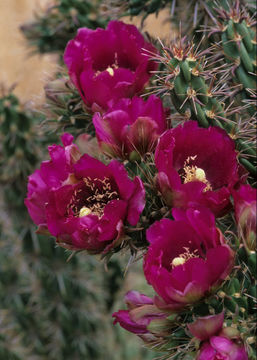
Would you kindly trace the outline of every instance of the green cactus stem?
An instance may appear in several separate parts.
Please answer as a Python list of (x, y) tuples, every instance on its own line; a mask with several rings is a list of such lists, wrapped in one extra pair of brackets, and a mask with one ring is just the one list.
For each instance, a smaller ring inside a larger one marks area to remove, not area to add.
[[(256, 172), (254, 164), (255, 150), (253, 145), (247, 143), (237, 135), (237, 125), (234, 120), (227, 115), (224, 103), (220, 99), (215, 81), (218, 74), (206, 70), (208, 61), (203, 54), (198, 53), (194, 50), (195, 46), (191, 43), (186, 45), (184, 41), (180, 41), (178, 44), (174, 44), (168, 49), (164, 48), (163, 55), (157, 58), (164, 66), (165, 77), (162, 74), (162, 82), (160, 91), (170, 95), (171, 100), (176, 110), (187, 118), (197, 120), (200, 126), (207, 127), (211, 125), (220, 127), (227, 131), (230, 136), (235, 139), (236, 147), (239, 152), (239, 160), (248, 171), (254, 176)], [(224, 97), (229, 97), (225, 92)]]
[(106, 22), (102, 17), (96, 15), (99, 8), (100, 2), (99, 0), (90, 1), (84, 0), (56, 0), (54, 5), (48, 7), (44, 10), (42, 10), (36, 14), (34, 21), (21, 26), (21, 30), (26, 38), (29, 46), (33, 49), (34, 48), (33, 52), (45, 53), (56, 52), (62, 53), (68, 41), (74, 37), (78, 28), (83, 26), (94, 29), (96, 28), (105, 26)]
[[(225, 9), (217, 8), (214, 10), (219, 19), (214, 18), (216, 22), (216, 24), (214, 28), (210, 30), (210, 34), (215, 33), (221, 33), (221, 46), (227, 63), (230, 64), (230, 74), (233, 80), (237, 84), (241, 84), (242, 89), (241, 93), (242, 99), (250, 97), (249, 89), (256, 89), (256, 71), (257, 63), (256, 59), (257, 51), (256, 35), (255, 22), (248, 9), (242, 5), (238, 0), (233, 4)], [(256, 106), (248, 106), (249, 114), (253, 115), (256, 110)]]

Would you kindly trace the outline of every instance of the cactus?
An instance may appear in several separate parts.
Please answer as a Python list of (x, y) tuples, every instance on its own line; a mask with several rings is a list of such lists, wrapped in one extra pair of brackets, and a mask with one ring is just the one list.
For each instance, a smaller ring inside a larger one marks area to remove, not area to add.
[[(98, 343), (99, 337), (95, 335), (101, 322), (99, 309), (104, 306), (103, 295), (98, 287), (97, 283), (101, 282), (101, 272), (89, 280), (89, 275), (95, 266), (91, 260), (83, 262), (77, 257), (72, 259), (67, 263), (67, 255), (62, 248), (55, 248), (54, 244), (37, 235), (28, 218), (23, 202), (26, 190), (27, 177), (38, 161), (40, 141), (36, 140), (35, 130), (32, 126), (36, 124), (30, 112), (23, 110), (18, 100), (12, 93), (7, 93), (0, 100), (1, 128), (2, 144), (1, 175), (1, 181), (3, 185), (6, 212), (11, 215), (12, 221), (9, 225), (14, 231), (7, 235), (2, 234), (1, 269), (0, 287), (2, 288), (0, 302), (1, 311), (9, 313), (14, 327), (20, 329), (17, 339), (17, 348), (13, 348), (14, 354), (20, 345), (28, 350), (30, 354), (41, 359), (45, 357), (49, 359), (63, 359), (67, 356), (79, 359), (83, 357), (96, 358), (101, 357), (101, 348)], [(1, 339), (7, 347), (8, 337)], [(76, 337), (72, 336), (76, 326), (77, 332)], [(20, 353), (21, 359), (30, 358)], [(5, 355), (16, 360), (15, 355)], [(83, 309), (85, 304), (88, 310)]]
[(90, 110), (81, 99), (77, 90), (71, 82), (65, 77), (61, 78), (58, 78), (49, 82), (45, 87), (46, 100), (45, 111), (46, 119), (44, 124), (44, 128), (48, 133), (50, 129), (52, 132), (67, 131), (72, 132), (75, 136), (85, 132), (94, 136), (95, 132), (91, 118), (92, 115)]
[[(217, 32), (221, 32), (221, 46), (227, 62), (230, 64), (230, 71), (231, 75), (237, 84), (241, 84), (243, 90), (241, 95), (243, 98), (250, 98), (250, 92), (248, 91), (256, 88), (256, 79), (254, 73), (256, 73), (256, 53), (257, 49), (256, 44), (256, 35), (254, 27), (255, 22), (246, 8), (241, 5), (239, 1), (236, 1), (234, 5), (227, 9), (215, 9), (218, 16), (217, 20), (214, 18), (216, 22), (216, 27), (210, 30), (210, 34)], [(252, 116), (254, 112), (254, 109), (250, 108)]]
[(169, 94), (173, 105), (179, 113), (183, 114), (186, 119), (193, 119), (197, 120), (200, 126), (205, 127), (212, 125), (218, 126), (226, 130), (231, 136), (235, 138), (237, 149), (242, 153), (239, 157), (240, 162), (245, 166), (250, 173), (254, 176), (256, 172), (254, 164), (255, 151), (254, 144), (249, 144), (241, 139), (239, 129), (234, 121), (233, 112), (229, 108), (225, 108), (224, 100), (230, 96), (230, 91), (222, 86), (224, 82), (224, 78), (220, 77), (216, 68), (213, 69), (209, 66), (208, 59), (204, 56), (207, 51), (197, 53), (194, 43), (186, 43), (185, 38), (167, 48), (163, 48), (163, 55), (156, 58), (164, 65), (164, 73), (156, 80), (160, 82), (159, 88), (157, 84), (157, 92), (162, 93)]
[(128, 0), (124, 1), (118, 0), (104, 0), (102, 6), (103, 13), (110, 15), (113, 17), (114, 13), (117, 13), (119, 17), (122, 16), (135, 16), (143, 14), (143, 17), (146, 18), (149, 14), (153, 13), (157, 13), (168, 4), (171, 0)]
[(69, 40), (73, 38), (78, 28), (84, 26), (91, 28), (101, 27), (105, 25), (105, 21), (97, 16), (97, 12), (99, 4), (99, 0), (93, 1), (69, 0), (56, 0), (54, 5), (50, 6), (46, 9), (43, 9), (35, 15), (35, 21), (22, 25), (21, 30), (27, 39), (29, 46), (33, 48), (33, 52), (45, 53), (54, 52), (62, 52)]
[[(73, 358), (121, 358), (140, 357), (136, 350), (128, 351), (122, 333), (116, 329), (114, 337), (105, 336), (108, 343), (122, 342), (123, 349), (109, 354), (109, 346), (103, 342), (102, 346), (106, 346), (104, 354), (98, 351), (99, 324), (106, 320), (104, 316), (94, 318), (95, 310), (92, 299), (104, 314), (112, 309), (119, 293), (124, 265), (112, 256), (122, 250), (130, 250), (130, 263), (144, 255), (145, 275), (157, 294), (154, 299), (138, 293), (127, 297), (128, 312), (121, 311), (120, 325), (141, 337), (148, 348), (162, 352), (161, 359), (191, 360), (197, 358), (205, 346), (210, 346), (212, 336), (221, 338), (227, 331), (227, 340), (236, 352), (242, 351), (250, 360), (257, 359), (254, 343), (256, 316), (256, 251), (248, 248), (243, 231), (240, 227), (235, 209), (235, 223), (230, 206), (230, 195), (235, 199), (233, 192), (238, 190), (240, 176), (245, 181), (246, 176), (238, 165), (233, 145), (224, 132), (210, 126), (217, 126), (225, 130), (234, 141), (238, 154), (238, 159), (250, 174), (247, 180), (253, 184), (255, 180), (254, 117), (249, 118), (255, 111), (254, 71), (256, 66), (254, 55), (256, 49), (251, 28), (252, 20), (241, 11), (238, 0), (233, 8), (228, 1), (220, 1), (221, 10), (215, 10), (213, 2), (197, 1), (189, 2), (195, 13), (187, 34), (190, 39), (195, 31), (204, 25), (204, 17), (209, 24), (213, 19), (219, 31), (212, 32), (205, 43), (187, 42), (182, 36), (169, 47), (162, 46), (161, 54), (152, 58), (161, 64), (159, 72), (155, 73), (156, 85), (152, 91), (165, 96), (164, 101), (172, 112), (172, 126), (176, 127), (176, 120), (196, 120), (200, 126), (223, 135), (231, 146), (238, 178), (228, 186), (227, 215), (216, 213), (211, 204), (209, 209), (203, 208), (196, 198), (183, 207), (183, 196), (178, 195), (180, 188), (173, 185), (165, 168), (171, 166), (172, 148), (172, 139), (164, 136), (176, 133), (176, 129), (166, 132), (158, 143), (155, 159), (153, 153), (148, 153), (139, 158), (123, 162), (130, 178), (137, 176), (142, 180), (146, 194), (146, 205), (137, 224), (132, 227), (126, 222), (118, 243), (102, 256), (108, 263), (109, 270), (100, 283), (100, 287), (105, 288), (104, 294), (98, 290), (99, 278), (91, 274), (86, 285), (80, 277), (81, 272), (99, 272), (94, 262), (82, 254), (71, 258), (70, 263), (64, 265), (65, 253), (33, 232), (31, 226), (16, 227), (20, 233), (29, 281), (20, 279), (17, 272), (9, 273), (23, 290), (18, 293), (19, 300), (10, 301), (10, 309), (19, 320), (23, 332), (36, 329), (32, 351), (40, 357), (64, 359), (64, 353)], [(87, 109), (74, 86), (60, 73), (57, 79), (46, 86), (48, 120), (44, 123), (48, 126), (52, 124), (57, 131), (67, 129), (76, 135), (86, 131), (95, 136), (91, 120), (96, 108)], [(143, 18), (165, 6), (169, 1), (136, 1), (124, 1), (121, 15), (134, 15), (143, 14)], [(207, 323), (212, 315), (225, 317), (217, 329), (204, 338), (198, 337), (190, 329), (196, 318), (207, 317)], [(185, 160), (183, 169), (178, 170), (176, 181), (192, 182), (200, 181), (206, 185), (201, 195), (208, 190), (209, 183), (204, 170), (192, 164), (190, 171), (195, 172), (189, 180), (178, 172), (186, 170), (187, 161), (196, 159), (196, 155)], [(168, 248), (167, 237), (177, 245), (174, 234), (176, 230), (183, 240), (194, 231), (198, 246), (189, 250), (195, 240), (189, 242), (184, 252)], [(210, 46), (208, 40), (217, 41), (221, 30), (221, 43), (224, 53), (218, 54), (214, 51), (219, 45)], [(246, 227), (252, 225), (251, 209), (247, 208), (242, 216)], [(174, 15), (183, 8), (183, 1), (172, 1)], [(213, 256), (217, 248), (229, 262), (221, 262)], [(47, 291), (62, 302), (55, 301), (46, 309), (48, 295)], [(84, 298), (92, 309), (92, 318), (86, 318)], [(194, 288), (190, 275), (197, 272), (195, 283), (199, 282), (199, 289)], [(78, 329), (80, 341), (69, 336), (74, 329)], [(40, 321), (31, 311), (39, 309), (43, 309)], [(158, 255), (155, 239), (164, 244)], [(89, 333), (94, 335), (90, 344), (84, 336)], [(223, 270), (215, 276), (216, 262)], [(174, 276), (170, 287), (164, 283), (170, 281), (168, 273)], [(54, 331), (48, 328), (49, 318), (54, 324)], [(183, 281), (194, 289), (190, 295), (189, 286), (180, 285)], [(21, 343), (26, 346), (29, 342), (22, 336)], [(185, 224), (185, 231), (180, 235), (181, 225)], [(176, 221), (177, 228), (167, 225)], [(1, 282), (6, 286), (4, 271)], [(101, 295), (105, 300), (105, 309), (100, 299)], [(142, 352), (144, 359), (152, 354)], [(121, 2), (105, 1), (105, 5)], [(100, 330), (108, 333), (108, 325)], [(203, 274), (198, 274), (197, 269), (204, 269)], [(165, 277), (161, 280), (163, 266)], [(186, 280), (186, 268), (190, 279)], [(189, 222), (182, 220), (188, 215)], [(151, 92), (145, 89), (144, 96)], [(103, 157), (103, 162), (108, 163), (108, 159)], [(40, 296), (34, 291), (39, 288)], [(221, 149), (221, 163), (224, 154)], [(220, 167), (213, 170), (220, 173)], [(205, 237), (211, 241), (205, 244)], [(53, 343), (46, 342), (53, 337)], [(201, 211), (206, 217), (201, 219)], [(218, 14), (222, 21), (216, 20)], [(42, 262), (37, 263), (38, 256)], [(146, 254), (149, 245), (151, 250)], [(187, 142), (185, 137), (181, 143)], [(179, 119), (176, 111), (181, 114)]]

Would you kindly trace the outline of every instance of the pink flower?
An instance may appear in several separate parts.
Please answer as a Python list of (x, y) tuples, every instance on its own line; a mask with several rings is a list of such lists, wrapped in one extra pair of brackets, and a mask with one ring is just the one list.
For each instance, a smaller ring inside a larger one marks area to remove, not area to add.
[(146, 341), (153, 340), (154, 338), (153, 334), (149, 331), (148, 327), (153, 320), (153, 322), (163, 320), (165, 323), (165, 319), (168, 315), (163, 313), (158, 309), (156, 308), (152, 299), (136, 291), (131, 291), (126, 294), (125, 299), (126, 305), (127, 303), (128, 310), (120, 310), (112, 315), (115, 319), (113, 324), (119, 323), (121, 327), (142, 337)]
[(145, 203), (145, 191), (141, 181), (137, 176), (133, 181), (129, 179), (125, 167), (115, 160), (106, 165), (86, 154), (81, 156), (76, 145), (72, 144), (73, 137), (66, 133), (62, 138), (64, 147), (54, 145), (49, 148), (51, 160), (42, 163), (40, 169), (35, 171), (29, 178), (28, 193), (25, 203), (32, 218), (41, 231), (47, 229), (49, 233), (56, 237), (59, 244), (64, 247), (72, 249), (86, 249), (93, 253), (106, 252), (118, 244), (123, 234), (123, 225), (127, 221), (133, 226), (137, 224)]
[(221, 336), (212, 336), (209, 341), (204, 343), (201, 347), (199, 355), (197, 356), (197, 360), (248, 360), (248, 356), (243, 346), (237, 344), (231, 340)]
[(174, 208), (173, 213), (175, 220), (163, 219), (159, 222), (155, 222), (147, 231), (147, 240), (151, 242), (144, 260), (144, 274), (149, 284), (152, 285), (158, 295), (155, 299), (155, 305), (161, 309), (165, 309), (172, 312), (179, 310), (190, 304), (196, 303), (218, 287), (230, 272), (233, 266), (234, 258), (234, 254), (228, 245), (226, 245), (222, 234), (215, 226), (215, 219), (212, 213), (207, 209), (203, 209), (199, 210), (189, 209), (185, 212)]
[(66, 133), (60, 138), (64, 146), (58, 145), (53, 145), (48, 147), (50, 158), (51, 156), (51, 161), (44, 161), (41, 165), (40, 170), (36, 170), (33, 174), (29, 176), (27, 199), (25, 199), (25, 204), (32, 219), (35, 223), (41, 227), (46, 227), (46, 220), (45, 205), (48, 201), (50, 189), (59, 187), (67, 178), (72, 171), (74, 165), (79, 159), (81, 155), (77, 146), (71, 142), (74, 140), (72, 135)]
[(121, 98), (131, 97), (141, 92), (151, 75), (151, 71), (155, 70), (157, 66), (154, 62), (149, 60), (149, 56), (143, 53), (143, 49), (154, 53), (158, 52), (150, 43), (146, 42), (135, 26), (126, 24), (120, 21), (110, 21), (106, 30), (100, 28), (93, 30), (86, 28), (79, 29), (76, 37), (68, 43), (64, 55), (64, 60), (69, 70), (70, 78), (78, 89), (85, 103), (90, 107), (106, 109), (114, 102)]
[(223, 312), (217, 315), (213, 315), (202, 317), (198, 317), (196, 321), (192, 323), (188, 324), (188, 328), (193, 335), (197, 338), (202, 341), (204, 340), (208, 340), (212, 335), (217, 335), (222, 329), (223, 324), (224, 320), (224, 314)]
[(241, 234), (246, 245), (250, 250), (256, 250), (256, 220), (257, 194), (256, 189), (251, 187), (250, 185), (241, 185), (238, 191), (234, 190), (232, 193), (234, 201), (235, 214), (236, 220), (240, 230)]
[(148, 152), (152, 152), (156, 145), (158, 137), (166, 130), (167, 126), (165, 112), (160, 99), (152, 94), (145, 102), (142, 98), (136, 97), (129, 99), (122, 99), (103, 115), (99, 113), (95, 113), (93, 120), (99, 144), (102, 150), (110, 156), (121, 158), (138, 158)]
[(244, 347), (241, 343), (238, 330), (229, 327), (222, 329), (224, 318), (224, 313), (203, 317), (198, 318), (194, 323), (188, 324), (188, 327), (190, 331), (195, 337), (204, 342), (201, 344), (197, 359), (198, 360), (248, 360), (248, 356)]
[(155, 153), (155, 160), (158, 171), (157, 180), (158, 186), (162, 194), (168, 205), (179, 208), (196, 207), (200, 205), (206, 206), (212, 210), (216, 216), (222, 216), (230, 209), (231, 205), (229, 198), (231, 190), (238, 180), (238, 166), (235, 148), (233, 140), (221, 129), (214, 127), (210, 127), (207, 129), (198, 127), (197, 122), (193, 121), (188, 121), (183, 126), (181, 125), (164, 133), (161, 137)]

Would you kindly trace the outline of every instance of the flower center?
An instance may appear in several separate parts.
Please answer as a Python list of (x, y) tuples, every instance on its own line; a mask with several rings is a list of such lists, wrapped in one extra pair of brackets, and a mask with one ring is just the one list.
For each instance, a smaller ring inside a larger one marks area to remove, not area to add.
[(114, 62), (113, 64), (107, 66), (107, 68), (106, 68), (102, 71), (100, 71), (100, 70), (95, 73), (95, 76), (97, 76), (103, 72), (103, 71), (107, 71), (109, 74), (109, 75), (113, 77), (114, 75), (114, 69), (117, 69), (119, 67), (118, 64), (118, 60), (117, 53), (115, 53), (115, 57)]
[(196, 159), (197, 155), (193, 156), (188, 157), (184, 163), (184, 168), (183, 166), (184, 173), (183, 177), (184, 183), (186, 183), (194, 181), (200, 181), (207, 185), (204, 190), (204, 192), (205, 192), (212, 189), (210, 182), (206, 179), (206, 175), (204, 170), (194, 165), (189, 165), (190, 161)]
[(105, 70), (112, 76), (114, 76), (114, 69), (110, 66)]
[(182, 248), (186, 251), (178, 256), (174, 258), (171, 263), (172, 269), (180, 265), (183, 265), (188, 260), (192, 258), (197, 258), (200, 256), (198, 255), (197, 254), (198, 250), (197, 249), (192, 252), (190, 252), (190, 249), (186, 247), (184, 247)]
[[(106, 177), (102, 179), (86, 177), (82, 179), (84, 184), (80, 189), (75, 191), (68, 206), (72, 210), (74, 215), (80, 217), (91, 215), (89, 214), (96, 215), (100, 218), (103, 216), (105, 207), (109, 202), (116, 199), (118, 200), (119, 198), (117, 191), (113, 190), (109, 179)], [(88, 197), (88, 192), (90, 194)]]
[(92, 210), (89, 208), (85, 206), (81, 208), (79, 212), (79, 217), (87, 216), (88, 215), (92, 213)]

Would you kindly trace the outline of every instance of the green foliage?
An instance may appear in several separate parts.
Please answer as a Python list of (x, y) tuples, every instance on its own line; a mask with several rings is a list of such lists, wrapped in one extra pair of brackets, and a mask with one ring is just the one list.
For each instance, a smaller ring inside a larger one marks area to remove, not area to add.
[[(256, 90), (256, 76), (255, 76), (257, 64), (256, 57), (257, 50), (256, 41), (256, 35), (255, 22), (248, 9), (242, 6), (239, 2), (236, 2), (226, 10), (215, 9), (218, 16), (218, 21), (216, 21), (216, 27), (211, 31), (219, 32), (220, 36), (222, 49), (225, 56), (226, 61), (230, 66), (231, 71), (230, 72), (232, 79), (235, 83), (241, 85), (241, 92), (240, 94), (242, 99), (251, 98), (252, 90)], [(247, 108), (252, 116), (256, 110), (252, 106)]]
[(107, 23), (103, 19), (98, 17), (97, 13), (100, 0), (93, 1), (81, 0), (56, 0), (56, 4), (47, 8), (47, 9), (37, 13), (35, 21), (23, 25), (21, 29), (27, 39), (29, 46), (30, 46), (36, 49), (34, 51), (41, 53), (58, 52), (62, 53), (68, 41), (74, 37), (79, 27), (86, 27), (91, 28), (102, 27)]
[[(4, 186), (5, 211), (11, 218), (9, 225), (13, 230), (8, 235), (2, 234), (1, 244), (3, 248), (0, 255), (0, 308), (3, 313), (7, 313), (11, 322), (10, 326), (19, 333), (19, 346), (24, 347), (30, 355), (36, 356), (40, 359), (66, 359), (99, 358), (101, 354), (100, 337), (96, 335), (99, 329), (104, 329), (100, 315), (103, 311), (105, 301), (99, 285), (103, 274), (101, 266), (97, 272), (95, 263), (91, 258), (86, 261), (74, 256), (67, 264), (68, 254), (62, 249), (55, 246), (54, 241), (37, 235), (28, 217), (23, 201), (26, 191), (27, 177), (34, 169), (40, 155), (40, 147), (43, 137), (39, 140), (36, 136), (35, 125), (35, 119), (29, 111), (25, 111), (17, 99), (11, 92), (0, 99), (2, 149), (1, 166), (1, 181)], [(8, 359), (16, 359), (7, 345), (8, 337), (4, 336), (1, 340), (0, 349)], [(27, 357), (20, 352), (19, 356), (23, 360)], [(18, 347), (14, 347), (13, 354), (17, 352)]]
[(93, 135), (96, 134), (92, 122), (92, 113), (81, 99), (80, 95), (74, 85), (65, 77), (62, 78), (58, 78), (48, 83), (45, 88), (46, 98), (46, 117), (45, 128), (48, 133), (50, 128), (53, 132), (69, 131), (75, 136), (81, 133), (85, 133)]
[(34, 167), (37, 161), (37, 152), (36, 145), (33, 141), (33, 134), (32, 125), (34, 120), (31, 113), (28, 111), (24, 111), (18, 101), (17, 97), (10, 93), (0, 98), (0, 128), (1, 150), (2, 155), (0, 162), (0, 182), (5, 183), (12, 184), (18, 203), (22, 201), (24, 187), (24, 183), (28, 175)]
[(143, 20), (150, 14), (155, 13), (158, 15), (159, 11), (172, 1), (170, 0), (103, 0), (102, 5), (103, 13), (109, 15), (112, 19), (115, 15), (122, 16), (134, 16), (143, 15)]

